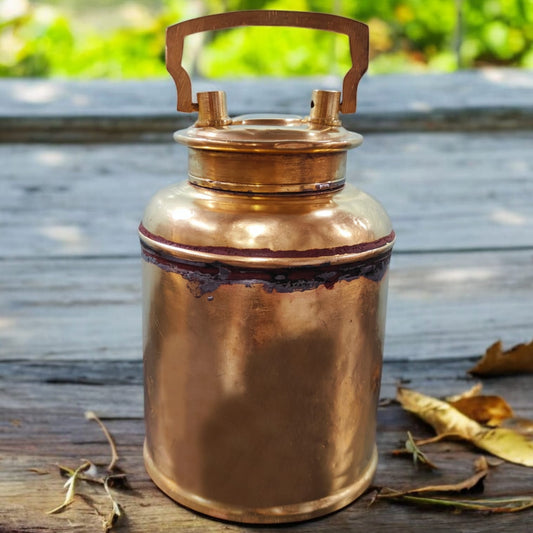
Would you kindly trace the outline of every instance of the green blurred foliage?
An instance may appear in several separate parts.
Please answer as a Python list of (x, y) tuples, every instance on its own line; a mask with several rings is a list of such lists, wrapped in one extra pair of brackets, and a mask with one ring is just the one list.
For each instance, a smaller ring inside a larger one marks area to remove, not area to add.
[[(91, 3), (80, 0), (0, 0), (0, 76), (104, 78), (141, 78), (165, 76), (164, 57), (164, 28), (180, 20), (217, 12), (248, 9), (288, 9), (336, 13), (366, 22), (370, 26), (371, 56), (370, 71), (376, 73), (428, 71), (445, 71), (489, 65), (499, 65), (533, 68), (533, 0), (376, 0), (372, 1), (332, 0), (95, 0)], [(291, 28), (283, 29), (250, 27), (220, 31), (216, 33), (187, 38), (184, 62), (192, 74), (211, 77), (259, 75), (295, 75), (342, 74), (350, 64), (347, 37), (333, 33)]]

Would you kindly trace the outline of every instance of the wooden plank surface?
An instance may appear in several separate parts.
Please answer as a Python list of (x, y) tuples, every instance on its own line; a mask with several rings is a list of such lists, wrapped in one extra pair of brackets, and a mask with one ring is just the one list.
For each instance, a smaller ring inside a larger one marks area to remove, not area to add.
[[(186, 150), (171, 143), (170, 130), (190, 124), (191, 117), (174, 114), (173, 84), (44, 82), (20, 80), (0, 84), (0, 140), (10, 141), (0, 146), (0, 490), (0, 532), (100, 532), (101, 519), (87, 502), (79, 498), (69, 511), (54, 517), (44, 513), (62, 501), (62, 481), (55, 465), (59, 462), (76, 467), (83, 457), (106, 463), (109, 449), (99, 428), (82, 416), (88, 408), (103, 416), (115, 437), (134, 492), (117, 494), (128, 516), (116, 531), (244, 531), (249, 529), (204, 518), (173, 503), (152, 485), (142, 466), (143, 421), (142, 398), (140, 262), (136, 228), (147, 200), (160, 187), (183, 178), (186, 172)], [(533, 123), (532, 72), (496, 70), (440, 76), (369, 78), (361, 88), (359, 113), (346, 121), (349, 127), (367, 132), (364, 145), (350, 156), (347, 179), (380, 199), (391, 215), (398, 237), (392, 261), (382, 397), (393, 398), (398, 382), (437, 396), (460, 392), (476, 382), (465, 374), (473, 359), (499, 337), (507, 346), (531, 340), (533, 312)], [(368, 509), (369, 496), (324, 519), (276, 529), (290, 531), (470, 531), (528, 531), (530, 512), (501, 516), (421, 510), (381, 501)], [(415, 469), (409, 461), (392, 457), (388, 451), (399, 446), (408, 429), (422, 437), (432, 431), (393, 404), (378, 409), (380, 464), (375, 483), (400, 487), (466, 478), (478, 453), (461, 443), (434, 444), (427, 450), (442, 469), (433, 473)], [(264, 81), (261, 93), (240, 82), (227, 85), (232, 113), (266, 111), (306, 113), (308, 94), (315, 81), (295, 80), (281, 83)], [(532, 376), (484, 379), (485, 392), (504, 395), (518, 415), (533, 418)], [(531, 492), (531, 471), (506, 463), (490, 471), (485, 496)], [(82, 491), (107, 511), (108, 503), (97, 488), (84, 486)], [(337, 80), (321, 80), (326, 87)], [(31, 467), (46, 471), (39, 476)]]
[[(63, 500), (62, 482), (55, 466), (58, 462), (75, 468), (84, 457), (105, 465), (109, 457), (108, 445), (98, 426), (85, 420), (83, 414), (86, 409), (96, 410), (105, 420), (117, 443), (121, 459), (120, 464), (127, 473), (133, 488), (133, 492), (115, 491), (115, 496), (123, 505), (127, 518), (115, 530), (132, 532), (211, 531), (242, 531), (262, 528), (247, 528), (211, 520), (176, 505), (154, 487), (145, 473), (142, 462), (143, 424), (142, 423), (141, 362), (74, 362), (70, 364), (63, 361), (45, 364), (0, 362), (0, 402), (3, 408), (0, 414), (0, 453), (2, 458), (0, 472), (0, 531), (93, 532), (100, 530), (101, 519), (86, 501), (78, 498), (69, 510), (59, 515), (52, 516), (44, 514)], [(382, 501), (368, 508), (370, 496), (366, 496), (347, 508), (328, 517), (294, 526), (280, 526), (275, 530), (308, 532), (331, 531), (383, 531), (392, 527), (405, 531), (427, 531), (429, 523), (433, 532), (453, 529), (472, 532), (491, 531), (527, 531), (529, 512), (489, 517), (475, 512), (458, 514), (427, 509), (422, 510)], [(380, 464), (374, 484), (401, 488), (409, 486), (458, 481), (471, 474), (473, 461), (479, 454), (468, 445), (452, 442), (429, 445), (426, 450), (440, 468), (435, 473), (414, 467), (409, 460), (391, 456), (390, 451), (400, 445), (408, 430), (421, 437), (432, 435), (431, 431), (395, 404), (378, 409), (378, 440)], [(434, 361), (414, 363), (387, 363), (384, 369), (383, 396), (393, 396), (397, 381), (409, 382), (408, 386), (436, 395), (455, 393), (470, 387), (474, 381), (464, 374), (472, 361), (462, 360), (438, 364)], [(531, 397), (532, 375), (485, 380), (485, 392), (503, 394), (515, 409), (517, 415), (533, 417)], [(524, 493), (531, 489), (531, 473), (529, 469), (504, 463), (492, 470), (486, 483), (484, 496)], [(99, 488), (81, 483), (79, 491), (90, 497), (96, 507), (107, 511), (109, 505)], [(41, 476), (29, 469), (42, 470)]]
[[(474, 356), (483, 353), (486, 347), (499, 338), (509, 347), (518, 342), (529, 341), (532, 336), (533, 298), (533, 251), (523, 251), (466, 253), (398, 254), (392, 258), (385, 353), (386, 359), (419, 359)], [(2, 296), (0, 339), (3, 359), (50, 360), (56, 359), (73, 360), (125, 359), (138, 360), (141, 356), (140, 257), (88, 258), (13, 259), (0, 261), (0, 292)]]
[[(170, 77), (161, 80), (144, 82), (4, 80), (0, 83), (0, 142), (50, 142), (104, 141), (113, 142), (138, 139), (146, 141), (167, 140), (167, 131), (187, 126), (191, 121), (191, 116), (175, 113), (176, 98), (174, 85)], [(503, 69), (485, 69), (447, 74), (364, 76), (359, 87), (358, 114), (343, 117), (346, 126), (357, 131), (462, 130), (484, 130), (530, 128), (533, 124), (533, 103), (531, 97), (533, 86), (533, 72), (525, 70)], [(322, 78), (239, 80), (193, 80), (193, 92), (226, 89), (228, 96), (228, 107), (231, 115), (264, 112), (307, 114), (312, 89), (340, 89), (341, 79)]]
[[(370, 134), (362, 147), (350, 154), (348, 180), (379, 198), (390, 213), (397, 235), (391, 271), (386, 358), (468, 357), (482, 352), (486, 346), (499, 338), (508, 346), (531, 339), (533, 250), (533, 150), (533, 131), (486, 134), (450, 133)], [(140, 279), (137, 225), (148, 198), (158, 189), (185, 174), (186, 150), (170, 142), (158, 144), (107, 145), (1, 145), (4, 177), (0, 199), (1, 261), (0, 339), (3, 358), (139, 358), (140, 348)], [(113, 323), (116, 316), (122, 317), (119, 324)]]
[[(347, 174), (348, 181), (378, 198), (388, 210), (397, 234), (396, 252), (437, 250), (442, 251), (533, 247), (533, 130), (490, 134), (455, 133), (366, 135), (364, 145), (350, 153)], [(138, 249), (136, 229), (148, 199), (161, 187), (186, 178), (187, 154), (185, 147), (175, 145), (170, 139), (162, 144), (85, 145), (0, 145), (2, 179), (0, 201), (1, 257), (134, 255)]]

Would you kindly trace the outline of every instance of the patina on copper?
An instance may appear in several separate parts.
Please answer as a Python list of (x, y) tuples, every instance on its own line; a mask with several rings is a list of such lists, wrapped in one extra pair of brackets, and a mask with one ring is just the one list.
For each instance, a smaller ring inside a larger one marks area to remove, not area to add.
[[(169, 27), (166, 60), (178, 86), (180, 109), (199, 108), (199, 122), (174, 136), (189, 149), (188, 182), (161, 189), (149, 202), (139, 229), (143, 261), (145, 409), (146, 435), (144, 458), (148, 472), (157, 485), (180, 504), (218, 518), (248, 523), (292, 522), (320, 516), (349, 504), (369, 486), (376, 467), (375, 429), (381, 374), (389, 259), (395, 236), (389, 218), (378, 202), (355, 187), (345, 185), (346, 150), (361, 144), (363, 138), (342, 128), (338, 109), (355, 110), (356, 84), (367, 66), (368, 35), (364, 25), (337, 16), (301, 13), (257, 11), (208, 17)], [(313, 92), (309, 117), (255, 115), (232, 118), (227, 115), (225, 95), (219, 91), (198, 94), (198, 105), (192, 102), (190, 83), (181, 66), (182, 38), (192, 32), (246, 24), (295, 25), (348, 33), (355, 66), (344, 82), (344, 94), (334, 91)]]

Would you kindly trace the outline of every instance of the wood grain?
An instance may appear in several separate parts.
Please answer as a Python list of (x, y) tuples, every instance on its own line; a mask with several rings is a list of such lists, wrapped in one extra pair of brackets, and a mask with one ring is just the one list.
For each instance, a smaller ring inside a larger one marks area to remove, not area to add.
[[(55, 465), (61, 463), (76, 467), (84, 457), (103, 464), (108, 461), (109, 447), (98, 425), (85, 421), (83, 411), (93, 409), (103, 416), (118, 445), (120, 464), (127, 473), (134, 492), (113, 491), (126, 512), (127, 520), (115, 530), (134, 532), (157, 531), (242, 531), (262, 528), (245, 528), (208, 519), (175, 504), (156, 489), (146, 475), (142, 462), (143, 425), (140, 363), (104, 362), (94, 364), (57, 362), (40, 366), (29, 363), (1, 365), (0, 388), (11, 399), (11, 393), (19, 393), (19, 401), (6, 400), (3, 394), (0, 399), (4, 407), (0, 415), (0, 453), (3, 459), (0, 474), (0, 531), (69, 531), (92, 532), (100, 530), (101, 519), (86, 502), (79, 497), (70, 509), (59, 515), (49, 516), (44, 512), (59, 504), (63, 497), (62, 481)], [(393, 527), (411, 531), (427, 531), (428, 523), (434, 531), (447, 531), (451, 528), (480, 532), (489, 527), (494, 531), (526, 531), (527, 512), (514, 515), (488, 517), (481, 514), (456, 514), (428, 509), (422, 510), (381, 501), (368, 509), (369, 495), (347, 508), (328, 517), (290, 527), (276, 527), (275, 530), (308, 532), (329, 531), (352, 531), (364, 525), (365, 530), (378, 531)], [(423, 484), (452, 482), (468, 477), (478, 453), (462, 443), (446, 442), (426, 447), (426, 451), (441, 468), (434, 472), (414, 468), (410, 460), (391, 456), (389, 451), (401, 444), (408, 430), (421, 437), (431, 435), (431, 430), (395, 404), (378, 409), (378, 439), (380, 462), (375, 484), (398, 488)], [(384, 394), (393, 394), (395, 380), (410, 381), (409, 386), (435, 394), (455, 392), (471, 385), (464, 373), (469, 361), (455, 361), (440, 365), (438, 374), (433, 372), (431, 363), (389, 363), (384, 368)], [(528, 469), (509, 464), (504, 464), (492, 470), (486, 484), (485, 496), (523, 493), (529, 489), (531, 475)], [(533, 416), (531, 401), (515, 391), (531, 389), (532, 376), (519, 376), (485, 381), (486, 393), (504, 394), (520, 416)], [(98, 487), (81, 484), (80, 491), (90, 497), (99, 509), (107, 510), (109, 504)], [(81, 379), (77, 386), (52, 379), (68, 373), (72, 382)], [(83, 382), (88, 372), (94, 383)], [(42, 475), (32, 472), (32, 468), (44, 470)]]
[[(472, 135), (465, 133), (408, 134), (367, 135), (364, 145), (350, 154), (347, 175), (348, 181), (378, 198), (390, 213), (397, 236), (396, 252), (439, 250), (464, 250), (533, 247), (533, 149), (533, 131)], [(149, 198), (161, 187), (186, 178), (187, 149), (169, 142), (162, 144), (91, 145), (0, 145), (3, 178), (0, 199), (1, 257), (125, 255), (137, 254), (138, 246), (136, 229)]]
[[(0, 215), (0, 532), (100, 532), (102, 518), (80, 497), (67, 512), (53, 517), (44, 513), (61, 503), (63, 482), (55, 466), (59, 461), (75, 468), (84, 457), (104, 463), (109, 459), (108, 445), (98, 426), (83, 419), (85, 410), (94, 410), (105, 419), (118, 444), (121, 461), (135, 491), (116, 494), (127, 515), (116, 531), (140, 532), (203, 531), (208, 532), (262, 530), (213, 521), (178, 506), (159, 492), (147, 477), (142, 464), (143, 421), (140, 262), (136, 228), (149, 197), (160, 188), (186, 176), (186, 150), (172, 144), (170, 131), (191, 124), (192, 115), (175, 115), (172, 82), (125, 83), (4, 80), (0, 84), (0, 142)], [(366, 132), (365, 145), (349, 156), (348, 180), (380, 199), (391, 215), (398, 237), (391, 268), (382, 398), (393, 398), (397, 383), (437, 396), (460, 393), (477, 381), (465, 372), (493, 341), (501, 337), (505, 348), (531, 340), (533, 309), (533, 133), (532, 72), (493, 70), (440, 76), (364, 78), (359, 91), (359, 113), (344, 118), (349, 128)], [(368, 508), (368, 496), (329, 517), (275, 530), (308, 532), (331, 531), (528, 531), (531, 511), (502, 516), (423, 510), (382, 501)], [(408, 430), (421, 437), (432, 435), (430, 429), (394, 404), (378, 409), (379, 467), (375, 483), (401, 489), (415, 484), (454, 482), (469, 476), (477, 452), (470, 446), (454, 442), (430, 445), (425, 450), (441, 468), (434, 473), (414, 468), (409, 460), (394, 457), (388, 452), (402, 443)], [(246, 82), (194, 82), (198, 90), (228, 89), (230, 113), (269, 111), (306, 114), (311, 88), (335, 88), (337, 79)], [(485, 393), (504, 396), (518, 416), (533, 418), (532, 375), (483, 379)], [(531, 494), (531, 471), (505, 463), (489, 472), (485, 495)], [(108, 501), (96, 487), (81, 487), (99, 509), (107, 511)]]
[[(104, 418), (142, 418), (142, 359), (130, 360), (117, 359), (99, 360), (76, 360), (50, 359), (43, 361), (19, 360), (4, 360), (0, 362), (1, 405), (8, 409), (31, 412), (35, 410), (75, 412), (94, 410)], [(533, 380), (533, 375), (510, 376), (505, 378), (476, 379), (467, 373), (475, 358), (455, 359), (428, 359), (421, 361), (386, 361), (383, 369), (381, 398), (395, 398), (397, 384), (418, 389), (439, 397), (459, 393), (480, 382), (484, 384), (484, 393), (504, 396), (518, 416), (528, 416), (533, 396), (529, 391)]]
[[(466, 253), (400, 254), (394, 256), (391, 265), (385, 359), (426, 359), (481, 355), (490, 344), (501, 337), (506, 347), (532, 339), (531, 318), (533, 314), (533, 251), (523, 251)], [(0, 341), (3, 359), (47, 360), (52, 359), (76, 360), (123, 359), (138, 360), (141, 356), (141, 332), (140, 257), (133, 257), (5, 259), (0, 261), (0, 291), (2, 298), (0, 309)]]
[[(140, 140), (144, 142), (167, 141), (172, 130), (189, 126), (194, 120), (194, 115), (175, 113), (175, 90), (170, 76), (165, 80), (134, 82), (85, 81), (0, 80), (0, 142), (112, 142)], [(505, 68), (455, 72), (450, 74), (363, 76), (358, 93), (358, 110), (356, 114), (342, 116), (347, 128), (362, 132), (449, 131), (487, 131), (531, 128), (533, 124), (533, 105), (531, 97), (533, 75), (531, 71)], [(230, 115), (264, 112), (290, 113), (304, 115), (308, 113), (312, 89), (340, 89), (342, 84), (339, 78), (320, 78), (240, 80), (193, 80), (194, 91), (227, 90)]]

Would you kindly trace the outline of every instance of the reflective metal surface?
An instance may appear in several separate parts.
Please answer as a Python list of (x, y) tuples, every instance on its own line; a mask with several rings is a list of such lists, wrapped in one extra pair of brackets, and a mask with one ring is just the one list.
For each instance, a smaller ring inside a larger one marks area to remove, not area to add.
[[(369, 484), (375, 468), (375, 416), (380, 383), (386, 296), (385, 256), (378, 281), (363, 276), (328, 284), (270, 283), (240, 277), (240, 282), (223, 281), (211, 289), (201, 271), (196, 280), (193, 265), (190, 271), (173, 272), (166, 264), (148, 259), (144, 262), (145, 324), (146, 459), (151, 476), (162, 489), (178, 501), (197, 510), (221, 518), (251, 522), (293, 521), (329, 512), (350, 502)], [(218, 277), (230, 277), (224, 264)]]
[(215, 517), (252, 523), (292, 521), (318, 516), (348, 504), (369, 485), (375, 468), (375, 415), (379, 389), (385, 318), (388, 261), (393, 238), (389, 221), (379, 204), (351, 186), (339, 192), (261, 197), (198, 188), (190, 184), (168, 188), (157, 195), (147, 209), (141, 230), (144, 259), (144, 293), (146, 418), (146, 465), (153, 480), (176, 501)]

